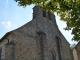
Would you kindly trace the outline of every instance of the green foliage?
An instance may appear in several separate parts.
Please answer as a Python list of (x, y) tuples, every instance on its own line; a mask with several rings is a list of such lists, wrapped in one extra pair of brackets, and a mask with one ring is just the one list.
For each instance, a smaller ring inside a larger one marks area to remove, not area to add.
[(41, 7), (47, 11), (49, 11), (53, 13), (54, 12), (55, 12), (60, 16), (61, 20), (66, 22), (67, 26), (65, 29), (66, 30), (72, 30), (72, 33), (74, 36), (72, 40), (77, 41), (79, 41), (80, 39), (80, 8), (79, 10), (80, 6), (80, 0), (16, 0), (14, 1), (18, 2), (19, 6), (23, 6), (26, 7), (27, 5), (31, 5), (32, 4), (41, 6)]

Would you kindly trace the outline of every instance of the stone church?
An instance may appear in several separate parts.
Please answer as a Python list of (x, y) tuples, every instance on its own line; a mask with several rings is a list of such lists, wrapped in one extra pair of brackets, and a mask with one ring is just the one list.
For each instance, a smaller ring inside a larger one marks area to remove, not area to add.
[(44, 11), (38, 6), (35, 6), (33, 9), (33, 19), (31, 21), (17, 29), (9, 32), (4, 35), (0, 40), (0, 60), (73, 60), (72, 57), (70, 47), (70, 45), (63, 35), (58, 28), (57, 24), (56, 23), (55, 15), (52, 13)]
[(74, 60), (80, 60), (80, 40), (74, 48), (73, 51)]

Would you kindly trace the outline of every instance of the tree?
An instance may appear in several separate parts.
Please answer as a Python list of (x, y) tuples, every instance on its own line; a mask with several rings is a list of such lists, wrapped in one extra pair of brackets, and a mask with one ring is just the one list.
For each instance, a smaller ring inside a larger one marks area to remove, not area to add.
[(14, 0), (19, 3), (17, 4), (20, 6), (26, 7), (27, 5), (31, 5), (32, 4), (41, 6), (42, 8), (43, 9), (47, 11), (49, 11), (53, 13), (55, 12), (60, 16), (61, 20), (66, 22), (67, 26), (65, 29), (66, 30), (72, 30), (72, 33), (70, 33), (74, 35), (72, 39), (72, 40), (77, 41), (79, 41), (80, 39), (80, 8), (79, 10), (80, 6), (80, 0)]

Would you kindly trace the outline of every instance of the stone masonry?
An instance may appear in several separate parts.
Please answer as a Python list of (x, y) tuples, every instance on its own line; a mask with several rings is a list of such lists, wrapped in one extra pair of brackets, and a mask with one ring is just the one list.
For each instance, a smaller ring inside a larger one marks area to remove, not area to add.
[(74, 60), (80, 60), (80, 40), (73, 50), (73, 52)]
[(33, 9), (33, 19), (31, 21), (17, 29), (10, 32), (9, 32), (2, 37), (0, 41), (0, 51), (1, 56), (0, 56), (2, 60), (72, 60), (70, 48), (70, 45), (62, 34), (59, 30), (57, 25), (56, 22), (55, 15), (49, 12), (43, 11), (39, 6), (35, 6)]

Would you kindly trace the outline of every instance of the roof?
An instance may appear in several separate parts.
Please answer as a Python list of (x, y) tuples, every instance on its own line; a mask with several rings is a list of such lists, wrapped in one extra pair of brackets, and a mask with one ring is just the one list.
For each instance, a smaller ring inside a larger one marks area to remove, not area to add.
[(0, 43), (1, 41), (2, 43), (3, 39), (7, 38), (5, 37), (12, 33), (12, 31), (8, 32), (0, 39)]
[(80, 44), (80, 40), (75, 47), (75, 48)]

